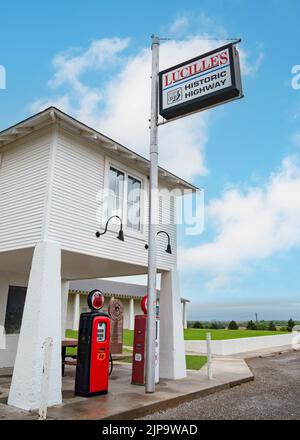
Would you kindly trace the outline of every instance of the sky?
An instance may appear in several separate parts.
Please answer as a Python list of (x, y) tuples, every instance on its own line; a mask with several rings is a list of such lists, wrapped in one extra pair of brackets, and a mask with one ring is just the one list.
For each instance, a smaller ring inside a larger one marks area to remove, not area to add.
[(182, 296), (191, 300), (188, 312), (188, 319), (253, 319), (257, 311), (259, 319), (300, 319), (300, 283), (299, 268), (300, 246), (300, 92), (297, 75), (300, 69), (298, 25), (300, 14), (300, 3), (296, 0), (208, 0), (183, 2), (135, 1), (57, 1), (46, 2), (13, 0), (1, 4), (0, 49), (0, 73), (6, 70), (6, 90), (0, 88), (0, 130), (50, 105), (54, 105), (147, 157), (149, 140), (148, 121), (150, 109), (150, 68), (151, 64), (150, 35), (155, 34), (165, 39), (160, 44), (160, 70), (164, 69), (221, 45), (229, 38), (243, 38), (239, 46), (244, 94), (243, 99), (168, 124), (159, 129), (160, 164), (203, 189), (205, 225), (202, 234), (187, 237), (185, 226), (179, 227), (178, 252)]

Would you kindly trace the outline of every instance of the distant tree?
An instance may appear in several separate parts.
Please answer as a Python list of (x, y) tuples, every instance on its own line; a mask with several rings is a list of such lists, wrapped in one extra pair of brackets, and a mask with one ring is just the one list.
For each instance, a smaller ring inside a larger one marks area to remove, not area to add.
[(257, 330), (268, 330), (268, 326), (266, 322), (262, 321), (261, 321), (257, 324), (256, 325)]
[(295, 322), (291, 319), (293, 318), (290, 318), (287, 324), (287, 328), (289, 332), (292, 332), (292, 330), (295, 325)]
[(277, 330), (276, 326), (273, 321), (270, 321), (268, 326), (268, 330), (271, 331), (275, 331)]
[(250, 330), (256, 330), (257, 328), (256, 324), (251, 320), (250, 320), (247, 325), (247, 329)]
[(238, 328), (239, 328), (237, 323), (235, 323), (237, 322), (233, 320), (231, 321), (230, 322), (228, 326), (228, 329), (231, 330), (238, 330)]
[(213, 322), (209, 323), (209, 327), (207, 328), (214, 329), (222, 329), (226, 328), (226, 323), (221, 321), (211, 321)]
[(193, 328), (194, 322), (192, 321), (187, 321), (187, 328)]
[(195, 321), (193, 327), (193, 328), (198, 329), (202, 329), (203, 327), (202, 323), (199, 321)]

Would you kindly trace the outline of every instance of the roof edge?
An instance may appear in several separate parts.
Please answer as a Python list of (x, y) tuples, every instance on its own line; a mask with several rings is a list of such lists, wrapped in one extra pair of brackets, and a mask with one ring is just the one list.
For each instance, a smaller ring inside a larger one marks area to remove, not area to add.
[[(91, 133), (91, 140), (111, 143), (130, 155), (134, 155), (139, 160), (149, 165), (150, 161), (146, 158), (133, 150), (132, 150), (95, 129), (78, 120), (54, 106), (51, 106), (13, 125), (5, 129), (0, 132), (0, 148), (20, 138), (19, 135), (23, 134), (24, 136), (34, 132), (34, 124), (38, 124), (38, 120), (45, 116), (49, 115), (49, 123), (53, 123), (57, 122), (57, 119), (62, 119), (66, 122), (77, 126), (88, 133)], [(184, 179), (159, 166), (160, 175), (159, 177), (164, 180), (167, 176), (174, 181), (168, 183), (172, 186), (177, 185), (190, 189), (193, 193), (202, 190)], [(22, 130), (20, 126), (25, 125)]]

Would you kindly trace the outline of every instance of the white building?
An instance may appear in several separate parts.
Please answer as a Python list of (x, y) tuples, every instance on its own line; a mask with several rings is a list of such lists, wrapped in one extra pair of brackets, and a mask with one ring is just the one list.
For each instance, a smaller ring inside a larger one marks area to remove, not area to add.
[[(66, 325), (66, 329), (78, 330), (80, 313), (88, 311), (87, 302), (87, 296), (90, 291), (96, 289), (100, 289), (104, 295), (105, 300), (103, 308), (107, 309), (110, 299), (113, 297), (121, 300), (124, 308), (123, 319), (123, 325), (124, 329), (134, 330), (134, 317), (143, 313), (140, 306), (141, 299), (147, 294), (147, 286), (106, 280), (93, 279), (95, 280), (80, 280), (70, 282), (68, 301)], [(181, 297), (182, 315), (183, 328), (187, 328), (187, 305), (190, 301)], [(158, 300), (160, 296), (160, 292), (158, 289), (157, 294)]]
[[(14, 367), (8, 403), (29, 410), (39, 407), (44, 357), (43, 345), (47, 337), (52, 339), (51, 364), (49, 381), (48, 406), (61, 403), (61, 342), (66, 324), (67, 301), (70, 281), (75, 280), (137, 275), (147, 273), (147, 200), (149, 161), (55, 108), (51, 107), (5, 130), (0, 133), (0, 367)], [(174, 221), (175, 199), (166, 195), (160, 206), (159, 218), (171, 217), (171, 223), (157, 226), (169, 233), (173, 250), (172, 255), (165, 252), (166, 238), (163, 234), (158, 237), (157, 257), (158, 271), (161, 275), (160, 313), (161, 320), (160, 367), (160, 376), (173, 379), (185, 377), (186, 372), (178, 275), (177, 271), (176, 228)], [(165, 170), (159, 169), (159, 189), (197, 190), (193, 186)], [(99, 238), (94, 235), (97, 230), (103, 232), (108, 216), (117, 206), (122, 217), (125, 242), (116, 239), (119, 225), (110, 225), (107, 233)], [(139, 215), (139, 224), (132, 225), (129, 209), (133, 205)], [(139, 190), (139, 198), (128, 199), (128, 188), (133, 186)], [(113, 190), (107, 203), (104, 190), (109, 187)], [(22, 323), (17, 321), (24, 303)], [(19, 326), (21, 331), (17, 335), (15, 328)]]

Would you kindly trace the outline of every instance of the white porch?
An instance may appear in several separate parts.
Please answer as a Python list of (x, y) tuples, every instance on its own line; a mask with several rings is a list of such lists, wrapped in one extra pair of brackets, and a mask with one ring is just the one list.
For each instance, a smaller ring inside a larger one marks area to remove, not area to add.
[[(0, 366), (7, 367), (14, 365), (14, 370), (8, 403), (23, 409), (29, 410), (39, 407), (44, 356), (43, 349), (43, 343), (47, 337), (51, 337), (53, 341), (49, 384), (48, 406), (61, 403), (61, 340), (65, 329), (68, 286), (68, 281), (78, 279), (103, 278), (145, 274), (148, 269), (144, 266), (106, 259), (94, 256), (71, 252), (60, 248), (59, 243), (47, 241), (38, 243), (36, 247), (4, 252), (0, 252)], [(160, 377), (171, 379), (177, 379), (185, 377), (186, 373), (182, 325), (182, 311), (180, 301), (179, 286), (176, 270), (167, 271), (161, 271), (161, 295), (160, 306), (161, 326)], [(6, 335), (4, 327), (6, 305), (9, 286), (22, 286), (27, 287), (27, 291), (20, 335)]]

